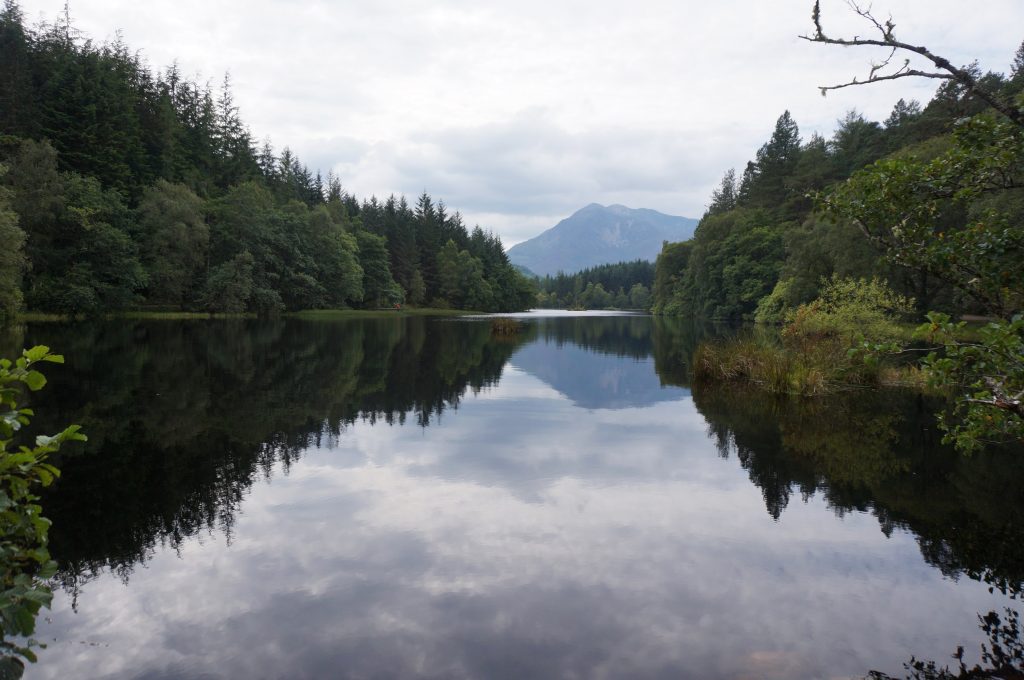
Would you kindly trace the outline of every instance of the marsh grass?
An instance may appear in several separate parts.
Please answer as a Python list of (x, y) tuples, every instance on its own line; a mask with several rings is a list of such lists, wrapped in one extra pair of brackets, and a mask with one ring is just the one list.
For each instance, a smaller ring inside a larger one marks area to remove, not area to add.
[(515, 336), (521, 333), (523, 329), (523, 324), (516, 319), (505, 317), (500, 317), (492, 320), (491, 325), (491, 331), (492, 335), (503, 337)]
[(729, 339), (702, 343), (695, 350), (691, 361), (693, 380), (703, 382), (750, 382), (771, 393), (816, 396), (858, 387), (907, 387), (925, 391), (927, 380), (917, 365), (899, 363), (850, 352), (848, 341), (828, 335), (792, 338), (763, 329), (756, 330)]

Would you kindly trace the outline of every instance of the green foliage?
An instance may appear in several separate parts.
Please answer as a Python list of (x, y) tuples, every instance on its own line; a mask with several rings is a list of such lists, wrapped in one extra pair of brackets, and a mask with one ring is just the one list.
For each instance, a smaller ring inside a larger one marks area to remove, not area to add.
[(989, 323), (978, 332), (976, 341), (963, 340), (964, 322), (953, 323), (948, 315), (934, 312), (928, 315), (929, 321), (918, 328), (918, 337), (941, 345), (941, 350), (929, 353), (922, 364), (930, 384), (938, 388), (955, 390), (958, 396), (950, 412), (939, 415), (939, 425), (946, 433), (945, 440), (965, 452), (976, 452), (986, 443), (1004, 443), (1008, 441), (1024, 441), (1024, 319), (1019, 315), (1010, 320)]
[(747, 164), (737, 194), (737, 205), (765, 208), (775, 208), (794, 196), (793, 188), (787, 186), (786, 177), (791, 174), (799, 161), (801, 150), (798, 126), (787, 109), (777, 120), (772, 136), (756, 153), (756, 160)]
[[(10, 209), (9, 191), (0, 185), (0, 243), (4, 244), (0, 252), (0, 323), (11, 317), (21, 309), (23, 298), (21, 290), (22, 277), (27, 265), (27, 260), (24, 254), (25, 234), (19, 227), (17, 215)], [(6, 168), (0, 164), (0, 180), (6, 172)]]
[(924, 271), (954, 287), (984, 312), (1005, 318), (1024, 305), (1024, 268), (1019, 266), (1024, 256), (1024, 228), (1019, 210), (1010, 213), (975, 204), (996, 192), (1012, 189), (1024, 174), (1024, 128), (985, 113), (961, 124), (954, 132), (952, 148), (930, 161), (902, 157), (882, 161), (826, 194), (822, 206), (835, 217), (856, 223), (893, 263), (903, 267)]
[(794, 279), (783, 278), (778, 281), (770, 294), (760, 300), (754, 315), (754, 321), (763, 324), (781, 324), (787, 317), (793, 306), (794, 290)]
[(894, 264), (929, 274), (956, 289), (972, 308), (997, 319), (981, 331), (978, 342), (962, 342), (947, 314), (932, 313), (921, 332), (942, 345), (942, 352), (931, 353), (922, 364), (931, 385), (953, 391), (955, 404), (939, 418), (948, 440), (964, 451), (975, 451), (988, 441), (1020, 440), (1024, 435), (1024, 371), (1019, 311), (1024, 307), (1024, 229), (1022, 204), (1012, 192), (1024, 175), (1024, 128), (991, 114), (981, 114), (957, 125), (949, 148), (932, 159), (896, 158), (879, 162), (824, 196), (824, 207), (835, 216), (855, 222)]
[[(499, 238), (479, 228), (467, 229), (461, 218), (424, 193), (413, 210), (402, 197), (360, 202), (343, 190), (337, 177), (309, 170), (287, 147), (277, 154), (268, 141), (257, 149), (235, 103), (228, 77), (217, 91), (183, 77), (176, 66), (155, 74), (120, 40), (101, 45), (80, 37), (69, 23), (28, 28), (15, 2), (0, 10), (0, 160), (11, 168), (0, 185), (10, 190), (11, 216), (0, 207), (0, 237), (7, 248), (0, 258), (0, 309), (5, 317), (24, 300), (32, 311), (92, 315), (134, 306), (180, 310), (241, 311), (272, 315), (281, 311), (389, 304), (408, 298), (418, 304), (442, 297), (436, 265), (438, 252), (450, 240), (473, 258), (460, 261), (459, 305), (491, 310), (520, 310), (533, 303), (531, 284), (513, 271)], [(26, 264), (17, 247), (23, 240)]]
[[(644, 260), (635, 261), (601, 265), (585, 269), (573, 274), (560, 273), (554, 276), (548, 275), (538, 280), (540, 291), (538, 295), (538, 306), (546, 308), (578, 308), (601, 309), (612, 307), (620, 309), (647, 309), (650, 300), (641, 297), (638, 303), (625, 291), (632, 291), (637, 285), (648, 291), (654, 282), (655, 265)], [(599, 285), (600, 293), (595, 293)]]
[[(698, 226), (691, 246), (682, 250), (666, 244), (656, 266), (655, 299), (654, 310), (659, 313), (674, 314), (687, 313), (710, 319), (734, 320), (752, 316), (760, 299), (770, 293), (778, 279), (784, 254), (780, 229), (769, 226), (772, 218), (763, 210), (736, 209), (728, 212), (705, 216)], [(686, 263), (683, 270), (676, 269), (681, 263)]]
[(693, 241), (677, 243), (665, 242), (655, 264), (655, 279), (652, 287), (653, 299), (652, 311), (656, 314), (679, 316), (685, 314), (684, 289), (686, 274), (688, 270), (689, 259), (693, 249)]
[(864, 280), (834, 276), (824, 283), (820, 297), (809, 303), (800, 306), (786, 317), (787, 323), (783, 331), (783, 338), (792, 342), (818, 341), (827, 338), (837, 338), (850, 347), (865, 341), (875, 343), (893, 342), (903, 336), (898, 323), (901, 316), (913, 311), (913, 301), (893, 291), (880, 279)]
[[(0, 358), (0, 653), (6, 670), (20, 677), (21, 665), (16, 656), (35, 662), (36, 656), (32, 648), (40, 644), (32, 639), (36, 616), (42, 607), (49, 607), (53, 595), (46, 581), (57, 571), (47, 549), (50, 521), (42, 517), (35, 488), (49, 486), (60, 472), (46, 460), (66, 442), (87, 440), (75, 424), (52, 436), (37, 436), (32, 446), (17, 443), (34, 412), (30, 409), (18, 407), (20, 392), (19, 383), (32, 391), (39, 391), (46, 383), (46, 377), (36, 369), (39, 363), (63, 363), (63, 356), (51, 354), (46, 346), (37, 346), (23, 352), (15, 361)], [(11, 638), (28, 638), (23, 644)]]
[(148, 274), (148, 301), (183, 307), (195, 300), (204, 275), (208, 258), (209, 240), (209, 228), (205, 220), (203, 200), (184, 185), (170, 183), (162, 179), (144, 192), (137, 211), (137, 219), (142, 263)]
[(363, 299), (363, 268), (359, 260), (359, 247), (356, 237), (346, 230), (344, 221), (335, 219), (326, 205), (311, 210), (307, 221), (308, 231), (309, 256), (314, 264), (314, 272), (307, 275), (314, 280), (313, 290), (320, 298), (307, 301), (296, 301), (295, 306), (311, 307), (322, 306), (334, 308), (341, 308)]
[(780, 275), (780, 283), (783, 287), (771, 302), (763, 301), (765, 305), (770, 304), (777, 306), (775, 323), (784, 320), (777, 313), (791, 310), (820, 296), (822, 283), (834, 276), (853, 278), (881, 278), (896, 291), (918, 299), (922, 296), (934, 297), (940, 290), (931, 279), (904, 275), (909, 272), (888, 265), (875, 248), (856, 227), (846, 221), (828, 220), (819, 215), (812, 215), (799, 224), (787, 229), (784, 236), (786, 255)]
[(651, 299), (650, 289), (642, 283), (636, 283), (629, 289), (629, 305), (634, 309), (638, 309), (645, 310), (649, 308)]
[[(883, 126), (851, 110), (839, 122), (830, 140), (816, 135), (801, 143), (798, 126), (787, 111), (780, 115), (770, 139), (758, 150), (736, 187), (735, 173), (730, 170), (714, 193), (685, 257), (662, 258), (653, 292), (653, 310), (657, 313), (724, 319), (750, 318), (763, 298), (777, 292), (761, 309), (760, 319), (778, 321), (784, 312), (818, 297), (820, 281), (835, 274), (857, 278), (883, 277), (892, 288), (927, 305), (937, 301), (952, 308), (963, 303), (950, 297), (948, 284), (931, 272), (902, 267), (885, 261), (848, 215), (833, 213), (819, 216), (812, 196), (888, 154), (895, 158), (922, 158), (940, 153), (942, 137), (967, 110), (978, 111), (972, 96), (961, 89), (942, 87), (924, 112), (916, 102), (899, 101)], [(776, 291), (777, 280), (788, 281)], [(667, 244), (663, 253), (673, 252)]]
[(392, 277), (388, 263), (388, 256), (385, 238), (360, 229), (356, 234), (360, 260), (363, 271), (362, 287), (364, 295), (364, 300), (370, 307), (389, 306), (396, 303), (401, 303), (404, 299), (404, 293)]
[(117, 191), (104, 190), (96, 179), (72, 173), (58, 173), (56, 152), (49, 143), (22, 142), (11, 160), (10, 171), (6, 179), (12, 192), (12, 204), (28, 237), (26, 251), (32, 264), (26, 277), (26, 301), (31, 308), (72, 314), (122, 309), (136, 301), (136, 292), (145, 284), (146, 275), (138, 260), (137, 247), (127, 232), (129, 214)]
[(590, 282), (577, 298), (577, 304), (580, 308), (587, 309), (605, 309), (614, 306), (614, 296), (604, 289), (603, 284)]
[(410, 282), (410, 287), (408, 297), (409, 302), (414, 305), (422, 305), (426, 298), (426, 288), (425, 283), (419, 269), (415, 269)]
[[(876, 353), (863, 351), (864, 347), (889, 347), (903, 335), (896, 321), (913, 307), (911, 300), (894, 292), (879, 280), (845, 279), (835, 276), (823, 284), (821, 297), (785, 314), (786, 323), (777, 337), (770, 329), (760, 328), (754, 333), (723, 341), (701, 343), (694, 352), (694, 379), (706, 381), (751, 381), (770, 392), (796, 394), (807, 396), (824, 394), (844, 385), (869, 385), (903, 378), (897, 373), (894, 377)], [(758, 310), (763, 319), (781, 313), (778, 302), (786, 297), (786, 282), (781, 282)]]
[(502, 311), (526, 309), (536, 298), (536, 293), (528, 281), (510, 265), (504, 255), (492, 264), (489, 272), (487, 260), (475, 256), (467, 249), (460, 249), (454, 240), (449, 239), (438, 253), (435, 264), (435, 271), (438, 283), (438, 297), (431, 302), (431, 306), (442, 307), (452, 306), (456, 308), (483, 311)]
[(207, 280), (203, 297), (204, 307), (212, 312), (240, 313), (247, 310), (253, 294), (253, 257), (248, 251), (244, 251), (230, 260), (214, 268)]

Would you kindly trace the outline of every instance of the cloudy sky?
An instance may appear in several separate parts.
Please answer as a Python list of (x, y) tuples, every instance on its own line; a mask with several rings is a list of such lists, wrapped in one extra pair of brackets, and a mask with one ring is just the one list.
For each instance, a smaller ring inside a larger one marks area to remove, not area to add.
[[(875, 53), (810, 44), (796, 37), (810, 30), (810, 0), (640, 0), (630, 3), (601, 0), (525, 0), (484, 2), (463, 0), (218, 0), (71, 0), (72, 21), (95, 40), (109, 39), (118, 32), (156, 68), (177, 61), (185, 73), (216, 83), (230, 70), (242, 115), (258, 138), (269, 136), (278, 150), (288, 144), (310, 166), (337, 172), (348, 190), (360, 196), (429, 192), (474, 222), (495, 230), (508, 246), (537, 234), (589, 202), (618, 203), (698, 218), (725, 169), (742, 167), (769, 135), (779, 113), (791, 109), (805, 137), (815, 130), (827, 136), (846, 110), (856, 108), (875, 120), (884, 118), (899, 97), (929, 99), (935, 83), (904, 80), (820, 96), (815, 86), (843, 81), (866, 72)], [(893, 14), (900, 39), (925, 46), (959, 64), (977, 60), (984, 69), (1005, 71), (1024, 35), (1023, 0), (984, 0), (965, 13), (965, 0), (875, 0), (875, 14)], [(830, 32), (868, 33), (840, 0), (821, 0), (825, 25)], [(58, 16), (65, 0), (21, 0), (29, 21)]]

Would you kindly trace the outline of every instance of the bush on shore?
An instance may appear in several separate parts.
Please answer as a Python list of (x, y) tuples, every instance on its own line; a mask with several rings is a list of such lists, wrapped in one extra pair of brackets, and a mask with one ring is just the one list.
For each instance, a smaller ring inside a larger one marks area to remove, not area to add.
[(708, 381), (750, 381), (771, 392), (810, 396), (822, 394), (844, 386), (921, 383), (915, 368), (898, 367), (884, 361), (884, 354), (865, 349), (893, 349), (902, 332), (898, 322), (901, 316), (910, 312), (913, 301), (894, 292), (879, 280), (833, 278), (824, 282), (821, 297), (790, 312), (781, 331), (778, 335), (763, 328), (729, 340), (700, 344), (692, 359), (694, 379)]

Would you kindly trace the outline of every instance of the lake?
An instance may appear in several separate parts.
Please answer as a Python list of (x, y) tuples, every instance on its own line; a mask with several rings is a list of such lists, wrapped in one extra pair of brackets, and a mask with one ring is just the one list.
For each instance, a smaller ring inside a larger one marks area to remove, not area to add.
[(937, 406), (912, 393), (858, 391), (812, 401), (781, 399), (735, 388), (690, 386), (684, 362), (707, 328), (640, 315), (531, 313), (517, 336), (492, 336), (490, 319), (408, 317), (328, 320), (118, 321), (23, 325), (3, 336), (4, 355), (23, 345), (48, 344), (69, 363), (45, 369), (51, 384), (36, 397), (34, 430), (48, 432), (70, 422), (81, 423), (90, 443), (58, 461), (64, 476), (43, 500), (52, 521), (51, 550), (60, 567), (53, 609), (38, 630), (49, 645), (26, 678), (170, 679), (259, 678), (838, 678), (863, 676), (873, 668), (897, 675), (911, 655), (946, 662), (960, 643), (977, 660), (980, 614), (1014, 605), (1024, 579), (1024, 458), (1019, 451), (989, 451), (967, 458), (942, 446), (931, 415)]

